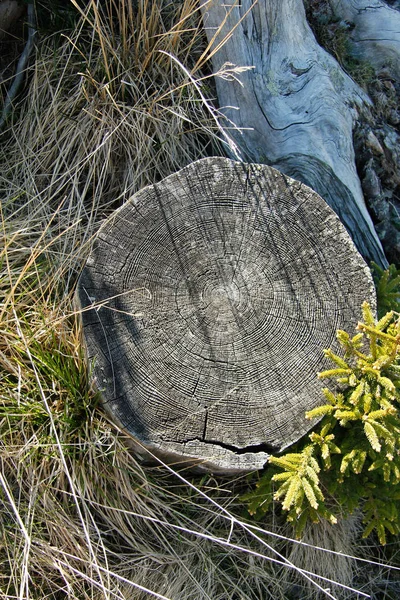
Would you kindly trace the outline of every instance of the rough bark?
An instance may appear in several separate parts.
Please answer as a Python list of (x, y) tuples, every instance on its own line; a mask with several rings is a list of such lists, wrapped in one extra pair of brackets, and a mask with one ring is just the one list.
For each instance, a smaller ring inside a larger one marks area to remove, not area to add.
[(349, 35), (352, 53), (358, 58), (368, 62), (378, 70), (385, 68), (395, 76), (400, 81), (400, 11), (379, 0), (329, 0), (334, 13), (349, 24), (351, 31)]
[(305, 183), (318, 192), (337, 213), (365, 258), (374, 260), (381, 265), (388, 264), (365, 205), (359, 179), (356, 171), (352, 141), (352, 132), (358, 108), (370, 101), (363, 91), (343, 71), (334, 58), (319, 46), (307, 22), (302, 0), (260, 0), (253, 6), (250, 0), (243, 0), (232, 8), (222, 0), (210, 0), (202, 5), (204, 25), (209, 40), (216, 47), (226, 38), (225, 44), (213, 55), (214, 67), (217, 72), (227, 62), (255, 68), (241, 75), (241, 83), (220, 78), (216, 80), (218, 100), (224, 114), (243, 131), (229, 130), (247, 160), (269, 164)]
[(166, 179), (139, 192), (105, 222), (100, 231), (78, 285), (88, 357), (94, 364), (95, 379), (109, 413), (141, 444), (165, 459), (195, 462), (214, 471), (232, 472), (262, 468), (270, 451), (282, 450), (303, 436), (310, 427), (303, 413), (321, 402), (321, 385), (315, 373), (328, 367), (322, 349), (336, 346), (336, 329), (352, 330), (360, 317), (360, 305), (365, 298), (374, 303), (374, 290), (369, 270), (337, 217), (315, 191), (265, 165), (249, 165), (218, 157), (200, 160)]

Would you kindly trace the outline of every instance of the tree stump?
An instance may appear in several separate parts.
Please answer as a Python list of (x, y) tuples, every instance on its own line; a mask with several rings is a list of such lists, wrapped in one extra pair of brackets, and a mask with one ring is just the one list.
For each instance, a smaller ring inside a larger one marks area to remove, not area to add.
[(270, 453), (284, 449), (304, 435), (311, 427), (303, 414), (323, 401), (317, 372), (328, 367), (322, 349), (336, 346), (336, 329), (353, 331), (361, 314), (361, 302), (367, 298), (374, 306), (374, 290), (370, 272), (338, 218), (320, 197), (308, 187), (265, 165), (245, 164), (222, 158), (207, 158), (194, 163), (166, 179), (137, 193), (109, 218), (100, 229), (78, 285), (88, 359), (94, 362), (94, 378), (108, 412), (142, 445), (164, 459), (192, 462), (214, 471), (235, 472), (262, 468)]

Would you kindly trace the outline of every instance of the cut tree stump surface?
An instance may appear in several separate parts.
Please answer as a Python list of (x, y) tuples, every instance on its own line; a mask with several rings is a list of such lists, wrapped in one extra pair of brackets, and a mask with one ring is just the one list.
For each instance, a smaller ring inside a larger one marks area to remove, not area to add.
[(230, 472), (261, 468), (272, 451), (279, 452), (303, 436), (311, 428), (303, 413), (324, 401), (317, 372), (328, 367), (322, 349), (337, 346), (335, 331), (339, 328), (352, 332), (360, 316), (362, 302), (368, 298), (374, 306), (374, 289), (369, 270), (336, 215), (313, 190), (265, 165), (249, 165), (222, 158), (203, 159), (134, 195), (102, 225), (78, 285), (88, 359), (94, 362), (94, 379), (109, 413), (142, 445), (164, 459), (195, 461), (212, 470)]

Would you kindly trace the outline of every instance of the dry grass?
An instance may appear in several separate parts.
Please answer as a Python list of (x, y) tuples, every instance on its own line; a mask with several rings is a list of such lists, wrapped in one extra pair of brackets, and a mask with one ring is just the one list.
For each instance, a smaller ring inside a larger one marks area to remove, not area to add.
[[(350, 588), (356, 561), (315, 548), (316, 534), (309, 531), (308, 547), (286, 538), (277, 518), (272, 516), (267, 530), (254, 527), (241, 518), (243, 507), (238, 499), (247, 481), (217, 480), (211, 475), (201, 477), (166, 467), (143, 468), (129, 452), (124, 434), (109, 422), (99, 407), (82, 348), (80, 322), (73, 305), (74, 285), (91, 240), (101, 220), (135, 191), (206, 155), (222, 152), (222, 144), (229, 142), (215, 122), (220, 118), (208, 98), (212, 91), (207, 64), (208, 57), (195, 0), (173, 2), (138, 0), (136, 13), (131, 2), (109, 0), (100, 4), (89, 2), (72, 34), (41, 39), (24, 94), (6, 128), (0, 159), (1, 216), (0, 281), (0, 590), (4, 599), (133, 599), (150, 598), (227, 600), (364, 597)], [(328, 541), (330, 550), (350, 553), (353, 531), (345, 529)], [(316, 571), (329, 580), (312, 575)]]
[[(41, 223), (43, 218), (50, 219), (55, 213), (66, 223), (73, 224), (76, 232), (64, 237), (64, 244), (69, 243), (85, 225), (90, 229), (102, 215), (138, 189), (165, 176), (197, 158), (217, 151), (215, 122), (203, 105), (196, 90), (180, 67), (166, 52), (187, 64), (189, 54), (192, 61), (202, 54), (202, 38), (196, 34), (194, 0), (187, 0), (173, 10), (173, 5), (142, 0), (138, 5), (138, 14), (118, 12), (120, 20), (115, 23), (96, 9), (96, 3), (92, 2), (73, 36), (42, 40), (31, 74), (27, 100), (16, 109), (8, 129), (4, 132), (6, 160), (3, 164), (1, 182), (6, 188), (7, 198), (13, 199), (12, 211), (19, 200), (24, 218)], [(165, 21), (171, 25), (176, 21), (182, 24), (170, 32), (166, 30)], [(69, 244), (64, 253), (72, 254)], [(108, 2), (105, 6), (114, 6), (115, 2)], [(121, 1), (121, 6), (133, 6)]]

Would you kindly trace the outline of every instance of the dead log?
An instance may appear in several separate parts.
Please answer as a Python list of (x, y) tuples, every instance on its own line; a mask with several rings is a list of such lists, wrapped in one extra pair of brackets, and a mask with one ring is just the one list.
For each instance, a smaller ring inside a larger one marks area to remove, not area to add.
[(337, 349), (336, 329), (353, 330), (360, 317), (360, 305), (365, 298), (376, 304), (370, 272), (338, 218), (313, 190), (265, 165), (251, 165), (216, 157), (197, 161), (158, 184), (145, 188), (130, 199), (102, 225), (79, 281), (77, 293), (82, 310), (84, 336), (89, 361), (94, 364), (94, 378), (109, 414), (142, 446), (164, 459), (199, 464), (214, 471), (235, 472), (262, 468), (271, 451), (278, 452), (302, 437), (310, 428), (304, 412), (322, 402), (321, 385), (315, 374), (331, 365), (324, 359), (323, 348)]
[(347, 22), (350, 28), (349, 35), (351, 46), (351, 51), (354, 56), (373, 65), (377, 71), (384, 69), (391, 73), (400, 82), (400, 11), (379, 0), (329, 0), (330, 4), (335, 15)]
[(336, 60), (319, 46), (307, 22), (302, 0), (260, 0), (253, 4), (251, 0), (243, 0), (239, 3), (228, 4), (223, 0), (206, 0), (202, 6), (204, 26), (210, 43), (217, 50), (212, 58), (215, 71), (219, 71), (225, 63), (255, 67), (241, 75), (241, 81), (216, 78), (218, 100), (222, 111), (239, 129), (230, 129), (230, 134), (241, 150), (245, 160), (269, 164), (310, 186), (320, 194), (340, 217), (362, 255), (384, 266), (387, 262), (366, 207), (355, 165), (352, 132), (358, 109), (370, 100), (359, 86), (341, 69)]

